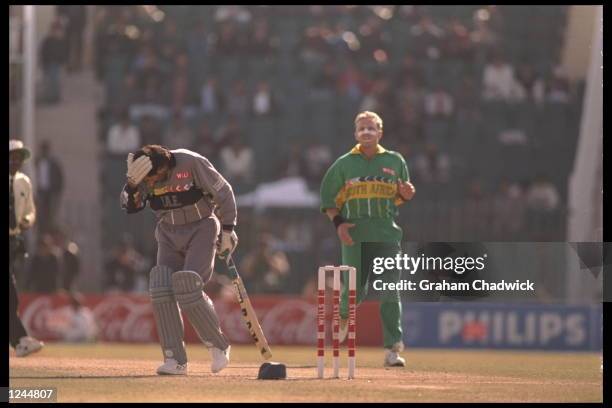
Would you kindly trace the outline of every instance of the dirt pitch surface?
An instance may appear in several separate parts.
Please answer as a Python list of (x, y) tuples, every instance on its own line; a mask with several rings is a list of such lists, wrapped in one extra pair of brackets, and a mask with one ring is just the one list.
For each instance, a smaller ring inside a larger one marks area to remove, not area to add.
[[(316, 379), (315, 347), (273, 347), (273, 360), (287, 364), (288, 380), (264, 381), (256, 379), (261, 361), (253, 345), (232, 347), (230, 365), (219, 374), (211, 374), (209, 353), (203, 346), (188, 345), (189, 376), (157, 376), (154, 371), (161, 362), (160, 347), (152, 344), (132, 345), (106, 343), (77, 345), (55, 343), (47, 345), (40, 352), (20, 359), (10, 350), (10, 387), (57, 387), (57, 402), (316, 402), (548, 402), (602, 402), (602, 374), (600, 370), (600, 355), (591, 353), (560, 353), (415, 349), (406, 351), (407, 368), (382, 368), (382, 350), (377, 348), (357, 348), (356, 380), (346, 380), (346, 349), (341, 350), (341, 379)], [(328, 355), (326, 375), (331, 375), (331, 359)]]

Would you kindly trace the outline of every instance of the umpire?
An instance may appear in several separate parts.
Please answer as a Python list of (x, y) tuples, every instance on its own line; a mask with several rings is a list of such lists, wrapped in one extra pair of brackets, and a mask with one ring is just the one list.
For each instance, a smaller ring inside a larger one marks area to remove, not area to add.
[(32, 187), (29, 177), (20, 171), (22, 165), (25, 160), (29, 159), (31, 155), (29, 150), (25, 148), (23, 142), (18, 140), (9, 140), (9, 259), (9, 296), (10, 300), (9, 309), (9, 343), (15, 350), (17, 357), (24, 357), (41, 349), (44, 345), (41, 341), (29, 336), (17, 313), (18, 307), (18, 297), (13, 269), (15, 260), (26, 255), (26, 249), (22, 232), (35, 224), (36, 212), (33, 200)]

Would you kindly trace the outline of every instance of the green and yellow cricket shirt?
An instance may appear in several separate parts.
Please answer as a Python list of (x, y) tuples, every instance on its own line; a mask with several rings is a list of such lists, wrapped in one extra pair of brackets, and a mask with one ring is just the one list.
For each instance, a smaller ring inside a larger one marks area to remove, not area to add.
[(358, 143), (351, 151), (338, 158), (327, 171), (322, 181), (320, 190), (321, 200), (321, 211), (332, 208), (337, 208), (345, 219), (376, 218), (394, 218), (398, 213), (397, 207), (405, 202), (398, 196), (397, 180), (409, 181), (409, 174), (405, 160), (400, 153), (388, 150), (379, 145), (376, 155), (368, 160), (359, 149), (360, 145)]

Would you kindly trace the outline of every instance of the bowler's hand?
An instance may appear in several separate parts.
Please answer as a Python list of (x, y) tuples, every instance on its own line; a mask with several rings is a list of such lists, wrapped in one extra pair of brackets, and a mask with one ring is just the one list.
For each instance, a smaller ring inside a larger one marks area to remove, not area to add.
[(339, 238), (342, 243), (348, 246), (352, 246), (354, 243), (351, 236), (349, 232), (349, 229), (354, 227), (356, 225), (351, 223), (346, 222), (341, 224), (340, 224), (337, 229), (337, 233)]
[(413, 185), (408, 181), (404, 182), (399, 179), (397, 181), (398, 189), (398, 193), (400, 196), (404, 201), (408, 201), (412, 199), (416, 191)]

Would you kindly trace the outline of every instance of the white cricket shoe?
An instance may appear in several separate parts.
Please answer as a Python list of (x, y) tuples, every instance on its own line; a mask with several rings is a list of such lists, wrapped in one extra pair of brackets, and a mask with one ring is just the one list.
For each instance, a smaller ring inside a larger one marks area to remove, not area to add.
[(340, 319), (339, 330), (339, 343), (343, 343), (347, 337), (348, 333), (348, 319), (344, 319), (342, 318)]
[(227, 349), (221, 350), (218, 348), (214, 347), (210, 349), (212, 361), (211, 364), (211, 373), (218, 373), (228, 365), (230, 356), (230, 352), (231, 346), (228, 345)]
[(43, 342), (29, 336), (21, 337), (19, 343), (15, 346), (16, 357), (23, 357), (41, 350), (44, 345)]
[(183, 364), (179, 364), (177, 360), (170, 358), (166, 358), (164, 364), (157, 368), (157, 374), (162, 375), (187, 375), (187, 363)]
[(405, 367), (406, 362), (404, 358), (402, 358), (399, 354), (404, 348), (403, 342), (395, 343), (391, 349), (386, 349), (384, 363), (384, 367)]

